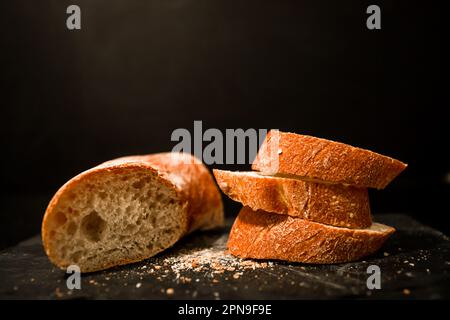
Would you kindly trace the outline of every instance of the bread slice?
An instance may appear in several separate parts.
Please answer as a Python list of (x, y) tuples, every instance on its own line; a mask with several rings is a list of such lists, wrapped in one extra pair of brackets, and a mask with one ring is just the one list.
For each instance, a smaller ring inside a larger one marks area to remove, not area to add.
[(378, 250), (395, 229), (385, 225), (373, 223), (370, 228), (362, 229), (354, 229), (335, 227), (285, 215), (254, 211), (245, 206), (240, 212), (232, 228), (227, 245), (230, 253), (241, 258), (268, 259), (284, 260), (294, 262), (321, 264), (343, 263), (357, 260), (365, 256), (372, 254)]
[(330, 225), (354, 228), (366, 228), (372, 224), (368, 194), (368, 189), (342, 185), (317, 183), (295, 179), (265, 176), (255, 172), (235, 172), (219, 170), (213, 170), (217, 182), (222, 191), (232, 199), (254, 210), (262, 210), (274, 213), (284, 214)]
[(251, 169), (272, 175), (281, 175), (293, 177), (305, 177), (321, 181), (382, 189), (386, 187), (390, 182), (406, 168), (406, 164), (389, 157), (341, 143), (309, 136), (290, 133), (279, 132), (278, 130), (271, 130), (267, 135), (252, 165)]
[(42, 235), (45, 251), (52, 262), (61, 268), (74, 264), (79, 266), (82, 272), (91, 272), (148, 258), (170, 247), (183, 236), (196, 229), (207, 229), (222, 225), (223, 221), (223, 208), (219, 191), (207, 168), (198, 160), (190, 155), (178, 153), (164, 153), (154, 155), (126, 157), (110, 161), (82, 173), (70, 180), (55, 194), (46, 211), (42, 226)]

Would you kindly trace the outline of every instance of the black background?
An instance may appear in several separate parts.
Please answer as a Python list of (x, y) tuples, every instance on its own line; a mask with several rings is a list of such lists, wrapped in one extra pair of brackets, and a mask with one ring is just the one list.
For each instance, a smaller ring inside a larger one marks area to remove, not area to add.
[[(1, 43), (1, 184), (0, 249), (39, 232), (42, 216), (53, 193), (72, 176), (103, 161), (123, 155), (169, 151), (175, 144), (169, 140), (175, 128), (193, 129), (193, 120), (203, 120), (203, 128), (273, 128), (337, 140), (395, 157), (410, 165), (386, 190), (370, 192), (373, 213), (398, 212), (405, 213), (448, 233), (449, 196), (448, 117), (448, 60), (445, 9), (436, 1), (261, 1), (189, 0), (111, 1), (11, 0), (0, 3)], [(69, 31), (66, 27), (66, 6), (77, 3), (82, 9), (82, 31)], [(382, 30), (366, 29), (366, 9), (369, 4), (379, 4), (382, 12)], [(228, 215), (236, 215), (239, 205), (224, 198)], [(235, 166), (225, 166), (229, 169), (245, 169)]]

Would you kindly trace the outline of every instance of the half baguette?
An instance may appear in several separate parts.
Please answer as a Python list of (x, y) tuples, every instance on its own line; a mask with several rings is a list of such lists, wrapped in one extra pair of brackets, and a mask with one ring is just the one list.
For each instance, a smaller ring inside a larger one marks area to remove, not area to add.
[(352, 229), (335, 227), (313, 222), (298, 218), (265, 212), (256, 212), (244, 206), (237, 217), (231, 230), (227, 246), (230, 253), (241, 258), (272, 259), (304, 263), (322, 264), (343, 263), (357, 260), (365, 256), (372, 254), (378, 250), (395, 229), (385, 225), (373, 223), (371, 227), (366, 229)]
[(254, 210), (262, 210), (279, 214), (285, 214), (295, 217), (331, 225), (353, 228), (366, 228), (372, 224), (368, 194), (367, 189), (333, 184), (326, 184), (294, 179), (266, 176), (260, 174), (256, 172), (235, 172), (220, 170), (212, 170), (219, 186), (224, 193), (232, 199)]
[(223, 225), (223, 208), (220, 193), (209, 171), (200, 161), (188, 154), (176, 153), (163, 153), (153, 155), (124, 157), (101, 164), (74, 177), (58, 190), (47, 208), (42, 225), (42, 237), (45, 251), (52, 262), (62, 269), (73, 264), (79, 266), (82, 272), (90, 272), (137, 261), (150, 257), (172, 246), (183, 236), (197, 229), (208, 229)]
[(271, 130), (267, 135), (252, 165), (251, 169), (272, 175), (282, 175), (290, 177), (304, 177), (325, 182), (336, 183), (381, 189), (385, 188), (391, 181), (405, 169), (407, 165), (395, 159), (367, 150), (341, 143), (309, 136)]

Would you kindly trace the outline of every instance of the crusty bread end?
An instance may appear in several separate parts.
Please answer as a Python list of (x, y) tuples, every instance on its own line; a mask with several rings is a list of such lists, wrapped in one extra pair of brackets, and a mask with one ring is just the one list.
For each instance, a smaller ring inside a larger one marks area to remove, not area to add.
[(205, 166), (189, 155), (164, 153), (155, 155), (127, 157), (107, 162), (90, 170), (84, 172), (69, 181), (55, 194), (46, 211), (42, 226), (42, 235), (45, 251), (52, 262), (61, 268), (74, 264), (79, 266), (82, 272), (95, 271), (148, 258), (171, 246), (184, 235), (196, 229), (206, 229), (219, 226), (223, 223), (223, 209), (220, 194), (211, 176)]

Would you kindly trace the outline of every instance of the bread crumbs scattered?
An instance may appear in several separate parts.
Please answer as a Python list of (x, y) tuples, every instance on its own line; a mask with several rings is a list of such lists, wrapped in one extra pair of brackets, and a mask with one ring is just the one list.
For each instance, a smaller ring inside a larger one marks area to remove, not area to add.
[[(160, 264), (167, 265), (173, 272), (177, 279), (191, 272), (201, 273), (207, 277), (213, 279), (215, 274), (222, 274), (226, 272), (234, 272), (234, 274), (239, 273), (239, 277), (246, 270), (254, 270), (260, 268), (274, 267), (272, 262), (261, 262), (250, 260), (246, 260), (235, 257), (226, 251), (225, 242), (223, 246), (216, 246), (205, 248), (184, 248), (176, 252), (176, 254), (169, 254), (168, 256), (164, 257)], [(199, 278), (193, 281), (200, 282)], [(155, 265), (154, 269), (158, 269)]]
[(410, 295), (411, 291), (408, 289), (403, 289), (403, 294), (406, 295)]
[(179, 278), (180, 282), (183, 283), (190, 283), (192, 279), (187, 277), (182, 276), (180, 277)]

